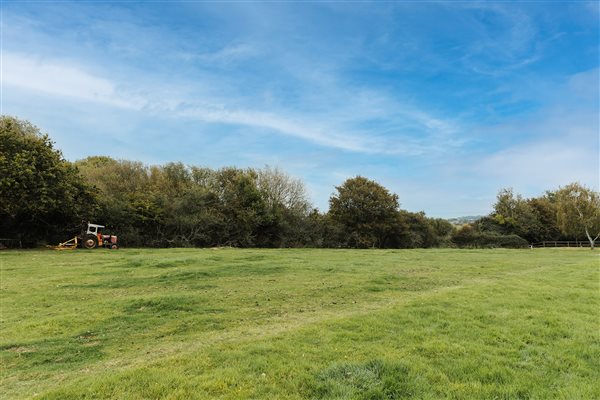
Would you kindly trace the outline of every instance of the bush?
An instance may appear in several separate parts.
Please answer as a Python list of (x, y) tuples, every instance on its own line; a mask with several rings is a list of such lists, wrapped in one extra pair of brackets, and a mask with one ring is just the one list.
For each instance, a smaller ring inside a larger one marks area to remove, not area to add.
[(519, 236), (514, 234), (504, 235), (492, 232), (480, 232), (471, 225), (466, 225), (457, 231), (452, 237), (452, 241), (456, 246), (466, 248), (522, 248), (527, 247), (530, 245), (526, 240)]

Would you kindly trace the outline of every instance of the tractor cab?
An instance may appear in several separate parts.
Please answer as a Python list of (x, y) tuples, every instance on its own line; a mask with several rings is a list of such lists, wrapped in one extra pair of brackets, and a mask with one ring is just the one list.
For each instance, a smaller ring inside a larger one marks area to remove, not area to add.
[(98, 235), (98, 229), (105, 228), (105, 226), (101, 225), (94, 224), (88, 223), (87, 225), (87, 229), (86, 234)]

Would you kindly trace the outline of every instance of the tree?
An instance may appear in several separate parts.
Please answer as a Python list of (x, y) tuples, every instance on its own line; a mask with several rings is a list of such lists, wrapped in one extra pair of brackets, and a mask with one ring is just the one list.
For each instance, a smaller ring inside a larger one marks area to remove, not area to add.
[(395, 237), (401, 240), (396, 240), (396, 247), (411, 248), (428, 248), (439, 244), (439, 238), (430, 220), (426, 217), (424, 212), (419, 212), (415, 213), (404, 210), (400, 210), (399, 215), (398, 222), (395, 227)]
[(600, 194), (597, 192), (578, 183), (572, 183), (560, 189), (555, 193), (557, 205), (557, 215), (558, 225), (565, 234), (574, 235), (578, 235), (584, 232), (589, 241), (592, 251), (595, 246), (595, 242), (600, 236)]
[(214, 188), (219, 200), (219, 211), (224, 218), (220, 236), (222, 244), (241, 247), (251, 247), (257, 245), (264, 245), (269, 241), (264, 237), (270, 235), (268, 225), (272, 222), (268, 217), (264, 199), (256, 184), (257, 176), (256, 172), (252, 170), (245, 170), (234, 168), (223, 168), (216, 172), (216, 187)]
[(562, 239), (562, 235), (561, 231), (557, 225), (557, 209), (554, 192), (546, 192), (544, 195), (536, 198), (529, 199), (528, 202), (537, 218), (540, 228), (537, 233), (535, 241), (538, 242), (548, 240), (558, 240)]
[(160, 201), (156, 193), (161, 191), (156, 189), (160, 177), (156, 176), (151, 180), (150, 169), (140, 162), (135, 162), (124, 160), (117, 160), (104, 156), (93, 156), (85, 159), (76, 161), (75, 163), (88, 184), (96, 188), (100, 194), (99, 210), (96, 214), (96, 221), (101, 224), (113, 228), (121, 243), (126, 246), (158, 246), (163, 245), (161, 223), (163, 209), (161, 204), (168, 201)]
[(95, 193), (84, 181), (77, 168), (64, 159), (60, 151), (56, 150), (47, 135), (41, 133), (39, 129), (30, 123), (13, 117), (3, 116), (0, 119), (0, 231), (7, 235), (12, 235), (30, 245), (42, 239), (56, 240), (65, 239), (64, 235), (78, 229), (82, 219), (88, 219), (96, 212), (97, 206)]
[(337, 194), (332, 195), (329, 201), (330, 207), (329, 213), (333, 222), (340, 225), (345, 239), (345, 245), (352, 247), (385, 247), (388, 239), (398, 222), (398, 196), (389, 192), (386, 188), (376, 182), (363, 177), (358, 176), (347, 180), (340, 186), (336, 187)]
[(446, 244), (449, 242), (451, 234), (453, 233), (455, 229), (454, 225), (445, 219), (439, 218), (429, 218), (428, 221), (429, 225), (433, 228), (436, 236), (436, 245), (441, 245)]
[(502, 233), (507, 234), (515, 234), (524, 238), (529, 242), (533, 242), (543, 240), (546, 229), (540, 220), (539, 215), (534, 208), (531, 201), (518, 194), (514, 196), (512, 188), (500, 190), (497, 196), (497, 201), (494, 206), (494, 212), (492, 216), (495, 221), (499, 226)]
[(304, 184), (301, 180), (291, 177), (281, 170), (267, 166), (263, 169), (257, 171), (257, 185), (264, 198), (267, 212), (263, 229), (263, 242), (260, 246), (275, 246), (298, 247), (305, 241), (307, 232), (308, 216), (311, 208)]
[(307, 198), (306, 189), (302, 180), (291, 177), (278, 168), (272, 168), (268, 166), (263, 169), (257, 171), (257, 183), (258, 187), (264, 194), (267, 207), (275, 207), (279, 205), (294, 211), (305, 214), (309, 213), (310, 207), (310, 203)]

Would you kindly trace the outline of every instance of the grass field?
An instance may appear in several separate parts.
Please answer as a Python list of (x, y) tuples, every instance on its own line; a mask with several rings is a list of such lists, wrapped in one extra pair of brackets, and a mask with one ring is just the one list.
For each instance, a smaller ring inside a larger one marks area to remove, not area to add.
[(0, 345), (2, 368), (0, 395), (5, 398), (79, 399), (83, 398), (168, 399), (208, 398), (321, 399), (553, 399), (600, 399), (600, 252), (573, 249), (505, 250), (304, 250), (171, 249), (155, 250), (124, 249), (116, 251), (6, 251), (0, 253), (1, 322)]

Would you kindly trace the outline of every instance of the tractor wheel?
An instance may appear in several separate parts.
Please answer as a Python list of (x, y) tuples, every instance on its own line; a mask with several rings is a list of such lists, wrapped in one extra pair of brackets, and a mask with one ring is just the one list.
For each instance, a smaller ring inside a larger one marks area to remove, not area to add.
[(115, 244), (113, 244), (109, 247), (114, 250), (118, 249), (118, 246)]
[(97, 245), (98, 245), (96, 236), (92, 235), (87, 235), (83, 241), (83, 246), (88, 249), (93, 249), (97, 247)]

